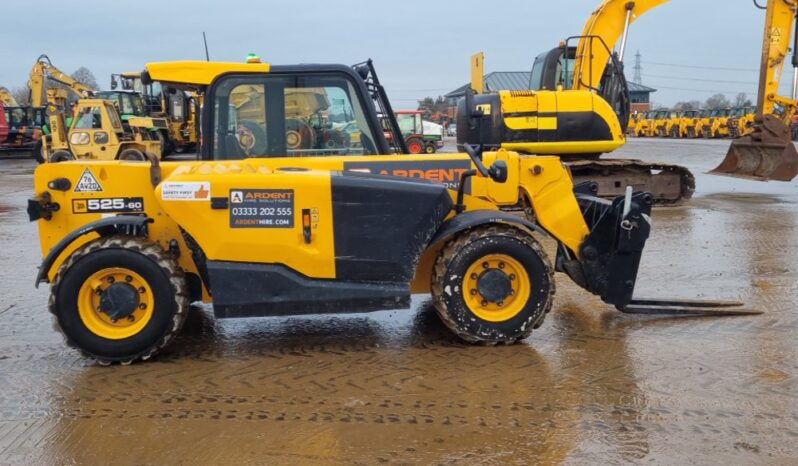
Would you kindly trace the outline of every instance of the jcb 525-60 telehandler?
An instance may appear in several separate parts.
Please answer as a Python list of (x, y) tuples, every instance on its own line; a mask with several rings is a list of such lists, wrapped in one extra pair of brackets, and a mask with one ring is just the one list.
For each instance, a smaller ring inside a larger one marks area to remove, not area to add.
[[(201, 160), (180, 162), (82, 161), (41, 165), (35, 170), (35, 196), (27, 205), (31, 220), (37, 220), (44, 258), (36, 281), (51, 283), (50, 309), (69, 343), (104, 363), (147, 359), (169, 343), (181, 328), (191, 301), (212, 302), (216, 317), (240, 317), (314, 313), (345, 313), (409, 307), (411, 293), (430, 293), (439, 316), (452, 331), (468, 342), (511, 343), (524, 338), (541, 325), (553, 302), (555, 270), (564, 272), (582, 287), (624, 312), (684, 311), (689, 313), (720, 312), (732, 304), (633, 299), (640, 256), (650, 231), (651, 194), (631, 191), (611, 201), (593, 196), (591, 186), (574, 186), (568, 170), (555, 156), (524, 156), (508, 150), (485, 152), (467, 143), (467, 154), (387, 155), (389, 148), (372, 98), (390, 120), (391, 131), (401, 134), (370, 62), (354, 68), (335, 65), (272, 66), (263, 63), (178, 62), (149, 64), (145, 76), (181, 88), (199, 90), (206, 96)], [(358, 144), (289, 148), (294, 114), (355, 125), (361, 136)], [(304, 89), (322, 94), (340, 103), (321, 112), (295, 111), (295, 96)], [(536, 224), (499, 208), (519, 203), (520, 195), (530, 200)], [(554, 237), (558, 246), (553, 265), (534, 236)], [(399, 172), (426, 172), (428, 180), (390, 175)]]

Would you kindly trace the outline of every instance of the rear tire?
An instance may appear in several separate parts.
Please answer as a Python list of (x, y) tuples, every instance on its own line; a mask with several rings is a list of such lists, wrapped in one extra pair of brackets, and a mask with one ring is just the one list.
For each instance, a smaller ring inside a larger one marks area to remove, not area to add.
[(444, 324), (459, 337), (467, 342), (488, 344), (513, 343), (528, 337), (534, 328), (539, 328), (552, 305), (555, 288), (552, 268), (549, 261), (538, 242), (527, 233), (515, 228), (504, 225), (489, 225), (475, 228), (462, 233), (445, 245), (435, 263), (432, 276), (432, 296), (435, 307)]
[[(55, 319), (55, 326), (65, 337), (67, 344), (103, 364), (118, 362), (125, 364), (150, 358), (170, 343), (181, 329), (190, 306), (184, 274), (173, 258), (155, 243), (136, 237), (114, 236), (97, 239), (76, 250), (59, 269), (51, 287), (49, 308)], [(118, 300), (119, 295), (126, 299)]]
[(147, 160), (143, 152), (137, 149), (133, 148), (129, 148), (124, 150), (119, 154), (118, 158), (119, 160), (134, 161), (143, 161)]
[(424, 144), (422, 140), (418, 138), (411, 138), (406, 141), (406, 146), (410, 154), (419, 154), (423, 152), (424, 148)]

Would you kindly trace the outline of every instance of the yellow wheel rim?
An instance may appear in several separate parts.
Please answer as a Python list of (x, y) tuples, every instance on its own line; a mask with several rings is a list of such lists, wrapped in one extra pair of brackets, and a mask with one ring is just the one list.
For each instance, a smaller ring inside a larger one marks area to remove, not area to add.
[[(78, 304), (79, 316), (86, 327), (95, 334), (101, 337), (111, 339), (124, 339), (137, 334), (146, 326), (152, 316), (154, 308), (154, 299), (152, 291), (148, 283), (137, 273), (128, 268), (104, 268), (93, 274), (85, 280), (78, 293)], [(102, 310), (101, 301), (104, 291), (114, 284), (125, 284), (135, 290), (138, 297), (138, 301), (133, 312), (127, 316), (116, 319), (112, 319), (108, 312)]]
[[(493, 322), (500, 322), (508, 320), (514, 317), (523, 310), (530, 296), (531, 285), (529, 275), (520, 262), (511, 256), (503, 254), (492, 254), (484, 256), (473, 263), (468, 269), (463, 279), (463, 294), (466, 304), (473, 313), (481, 319)], [(510, 281), (510, 294), (498, 301), (491, 301), (480, 293), (479, 281), (487, 271), (496, 270), (503, 272)]]

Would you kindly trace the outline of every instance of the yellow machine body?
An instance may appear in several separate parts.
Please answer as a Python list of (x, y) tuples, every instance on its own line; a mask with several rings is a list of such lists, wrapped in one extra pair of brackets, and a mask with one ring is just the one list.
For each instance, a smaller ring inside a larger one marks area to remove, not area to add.
[[(603, 98), (589, 91), (499, 91), (502, 119), (507, 128), (506, 137), (502, 139), (501, 148), (527, 153), (570, 154), (590, 154), (610, 152), (625, 144), (626, 140), (623, 131), (613, 110)], [(584, 133), (584, 137), (566, 137), (580, 132)]]
[[(44, 255), (51, 251), (66, 234), (107, 216), (111, 211), (91, 210), (88, 203), (122, 199), (142, 205), (132, 209), (125, 207), (113, 211), (141, 214), (155, 220), (148, 227), (150, 237), (167, 250), (172, 240), (188, 251), (181, 228), (196, 240), (209, 260), (280, 263), (311, 278), (335, 279), (335, 253), (330, 177), (348, 162), (379, 162), (425, 160), (427, 156), (315, 157), (252, 159), (224, 162), (163, 162), (160, 166), (162, 182), (152, 187), (148, 163), (124, 162), (44, 164), (36, 169), (36, 192), (49, 192), (50, 201), (62, 206), (63, 212), (54, 212), (50, 220), (39, 222), (41, 248)], [(487, 209), (498, 211), (498, 207), (518, 204), (522, 195), (534, 205), (537, 220), (543, 228), (574, 251), (579, 251), (579, 245), (590, 232), (573, 194), (573, 185), (567, 170), (557, 157), (523, 157), (512, 151), (484, 153), (485, 164), (504, 159), (509, 168), (507, 182), (498, 184), (480, 176), (472, 179), (471, 194), (464, 196), (467, 210)], [(312, 242), (306, 243), (303, 238), (302, 218), (296, 217), (292, 228), (271, 228), (266, 236), (261, 228), (231, 228), (229, 209), (212, 209), (211, 198), (230, 196), (231, 191), (250, 190), (293, 190), (295, 215), (305, 208), (313, 211)], [(46, 278), (52, 282), (61, 265), (75, 249), (97, 238), (95, 233), (78, 238), (54, 260)], [(57, 178), (66, 178), (73, 187), (85, 186), (87, 177), (95, 182), (94, 191), (69, 189), (61, 192), (48, 188), (48, 183)], [(430, 269), (417, 270), (413, 291), (428, 292)], [(192, 273), (198, 273), (190, 254), (182, 254), (179, 260), (181, 268)], [(443, 173), (433, 168), (434, 173), (407, 174), (429, 179), (454, 177), (461, 173)], [(435, 156), (449, 160), (468, 160), (466, 153)], [(431, 267), (431, 262), (420, 261), (421, 267)], [(278, 167), (295, 167), (284, 171)], [(210, 298), (205, 289), (204, 299)], [(309, 168), (301, 171), (293, 168)]]

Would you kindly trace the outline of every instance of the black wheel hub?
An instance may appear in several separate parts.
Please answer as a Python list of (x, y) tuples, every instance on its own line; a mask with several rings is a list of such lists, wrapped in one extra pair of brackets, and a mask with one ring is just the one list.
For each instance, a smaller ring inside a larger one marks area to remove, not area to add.
[(481, 296), (490, 302), (501, 302), (511, 294), (512, 288), (510, 277), (501, 270), (497, 269), (490, 269), (483, 272), (479, 277), (477, 283), (477, 289)]
[(139, 305), (139, 294), (136, 288), (127, 283), (122, 283), (118, 282), (111, 285), (102, 292), (100, 300), (100, 309), (111, 317), (112, 319), (117, 320), (132, 315)]

